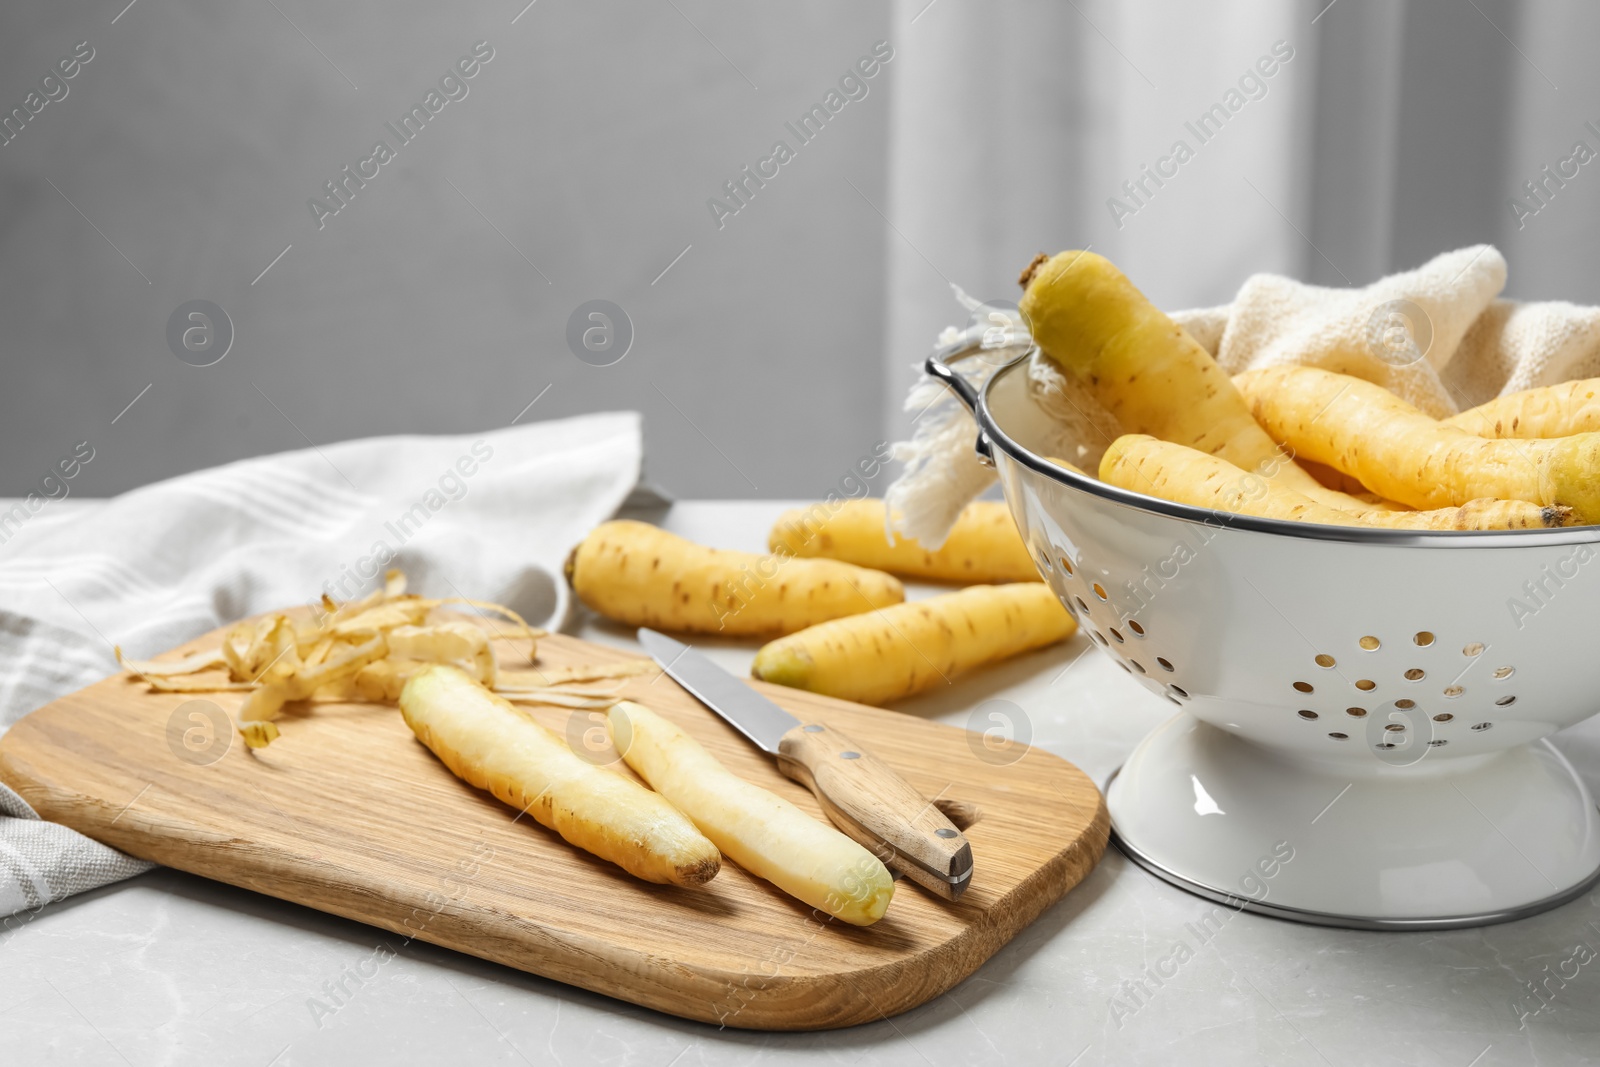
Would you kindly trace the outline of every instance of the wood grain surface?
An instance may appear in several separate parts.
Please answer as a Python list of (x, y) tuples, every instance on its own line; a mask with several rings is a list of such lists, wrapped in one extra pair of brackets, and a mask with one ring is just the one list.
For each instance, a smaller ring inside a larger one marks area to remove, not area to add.
[[(801, 719), (839, 727), (906, 777), (925, 797), (977, 806), (979, 820), (965, 830), (976, 862), (970, 889), (953, 905), (902, 879), (884, 919), (863, 929), (831, 921), (728, 862), (709, 885), (694, 890), (646, 883), (561, 841), (556, 835), (452, 776), (414, 737), (391, 706), (323, 703), (290, 708), (277, 741), (253, 754), (227, 727), (214, 732), (216, 709), (234, 713), (242, 693), (160, 694), (117, 675), (30, 713), (0, 740), (0, 777), (42, 815), (141, 858), (304, 905), (686, 1018), (748, 1029), (809, 1030), (853, 1025), (905, 1012), (952, 988), (1087, 875), (1106, 848), (1109, 819), (1099, 790), (1076, 767), (1040, 749), (990, 744), (958, 728), (762, 683), (756, 686)], [(822, 817), (816, 799), (670, 679), (654, 672), (611, 685), (682, 726), (736, 772)], [(615, 662), (630, 654), (557, 635), (539, 641), (540, 667)], [(602, 721), (597, 713), (529, 706), (530, 713), (580, 747)], [(526, 666), (526, 644), (496, 643), (502, 664)], [(212, 634), (172, 652), (173, 656), (216, 644)]]

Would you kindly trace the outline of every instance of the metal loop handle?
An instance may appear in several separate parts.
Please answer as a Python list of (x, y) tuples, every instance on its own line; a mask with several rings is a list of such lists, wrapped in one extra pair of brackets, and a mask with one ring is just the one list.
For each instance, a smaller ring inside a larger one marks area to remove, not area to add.
[[(949, 365), (949, 361), (989, 348), (1014, 346), (994, 346), (985, 343), (993, 336), (994, 326), (986, 324), (975, 324), (970, 326), (950, 342), (937, 346), (924, 363), (925, 372), (948, 387), (976, 418), (980, 397), (978, 389)], [(988, 467), (995, 467), (990, 439), (980, 427), (974, 445), (974, 451), (979, 462)]]
[(966, 406), (975, 416), (979, 401), (979, 394), (974, 386), (948, 365), (948, 361), (962, 357), (982, 349), (985, 326), (971, 326), (949, 343), (937, 346), (927, 359), (924, 366), (927, 374), (945, 384)]

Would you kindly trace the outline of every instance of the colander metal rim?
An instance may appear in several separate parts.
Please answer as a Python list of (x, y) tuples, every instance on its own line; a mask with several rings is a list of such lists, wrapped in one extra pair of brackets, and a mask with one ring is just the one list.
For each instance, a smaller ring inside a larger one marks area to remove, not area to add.
[[(998, 369), (979, 390), (974, 414), (981, 431), (992, 447), (998, 447), (1013, 461), (1050, 480), (1074, 490), (1125, 507), (1191, 523), (1311, 540), (1383, 545), (1392, 547), (1489, 548), (1541, 547), (1600, 542), (1600, 525), (1531, 530), (1476, 531), (1434, 530), (1402, 530), (1373, 527), (1336, 526), (1257, 517), (1179, 503), (1128, 490), (1067, 470), (1022, 446), (1001, 428), (989, 404), (989, 393), (1004, 375), (1013, 373), (1037, 350), (1034, 346)], [(938, 354), (928, 362), (941, 361)]]

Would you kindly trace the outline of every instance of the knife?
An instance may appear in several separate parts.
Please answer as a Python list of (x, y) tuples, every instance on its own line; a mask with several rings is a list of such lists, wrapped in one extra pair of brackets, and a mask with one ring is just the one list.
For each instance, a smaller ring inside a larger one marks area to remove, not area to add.
[(956, 825), (896, 772), (834, 728), (815, 723), (804, 723), (690, 646), (644, 627), (637, 631), (637, 639), (663, 671), (762, 750), (776, 757), (780, 771), (809, 789), (838, 828), (874, 853), (885, 865), (948, 900), (957, 900), (970, 883), (973, 862), (970, 845)]

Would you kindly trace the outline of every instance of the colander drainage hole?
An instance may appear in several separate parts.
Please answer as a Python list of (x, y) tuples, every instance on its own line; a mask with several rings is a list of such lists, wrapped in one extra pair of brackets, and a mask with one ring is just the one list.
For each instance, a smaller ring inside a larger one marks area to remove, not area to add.
[(1484, 651), (1486, 646), (1480, 642), (1473, 642), (1464, 646), (1462, 650), (1463, 655), (1470, 658), (1478, 656)]
[(1157, 657), (1157, 663), (1166, 671), (1171, 672), (1175, 670), (1174, 666), (1170, 661), (1163, 657)]
[(1319, 654), (1315, 656), (1315, 661), (1318, 666), (1324, 668), (1333, 668), (1336, 664), (1334, 657), (1326, 654)]
[(1309, 683), (1302, 681), (1297, 681), (1293, 683), (1293, 688), (1299, 692), (1308, 694), (1314, 692), (1314, 687)]
[(1473, 725), (1471, 729), (1478, 732), (1488, 730), (1493, 728), (1493, 722), (1481, 722)]
[(1432, 645), (1435, 641), (1435, 636), (1432, 632), (1424, 631), (1420, 631), (1414, 635), (1413, 639), (1415, 644), (1420, 647), (1427, 647)]
[(1047, 554), (1041, 553), (1038, 559), (1038, 564), (1041, 570), (1047, 575), (1053, 574), (1053, 566), (1050, 559)]
[(1434, 722), (1445, 723), (1453, 721), (1454, 715), (1451, 713), (1440, 713), (1432, 717)]
[(1385, 731), (1392, 733), (1399, 733), (1405, 731), (1405, 725), (1398, 723), (1390, 723), (1385, 726)]
[(1359, 646), (1364, 650), (1369, 651), (1377, 651), (1380, 647), (1381, 643), (1376, 636), (1368, 635), (1360, 638), (1358, 642)]
[(1147, 674), (1146, 670), (1140, 662), (1136, 660), (1130, 660), (1132, 667), (1140, 674)]
[(1435, 739), (1428, 742), (1429, 747), (1442, 747), (1449, 743), (1444, 739)]
[(1110, 627), (1108, 631), (1115, 640), (1119, 643), (1125, 643), (1125, 639), (1121, 632), (1114, 627)]
[(1443, 695), (1448, 698), (1455, 698), (1460, 696), (1464, 692), (1464, 688), (1458, 685), (1452, 685), (1447, 687), (1443, 691)]
[(1297, 712), (1298, 716), (1307, 721), (1314, 721), (1319, 717), (1317, 712), (1303, 709)]
[(1341, 732), (1330, 732), (1328, 735), (1331, 739), (1343, 741), (1348, 739), (1348, 734)]
[(1108, 601), (1108, 595), (1104, 588), (1099, 583), (1095, 583), (1091, 586), (1095, 594), (1101, 601)]
[(1516, 702), (1517, 697), (1508, 695), (1500, 698), (1495, 701), (1495, 704), (1502, 707), (1511, 705)]
[(1173, 684), (1169, 684), (1169, 689), (1180, 698), (1185, 699), (1189, 699), (1190, 696), (1188, 692), (1179, 686)]
[(1370, 680), (1363, 679), (1358, 681), (1354, 684), (1359, 690), (1368, 691), (1375, 689), (1376, 683)]
[(1413, 668), (1405, 671), (1404, 676), (1407, 680), (1414, 681), (1421, 681), (1425, 676), (1425, 670), (1418, 668)]
[(1360, 707), (1350, 707), (1346, 709), (1348, 715), (1359, 718), (1363, 717), (1367, 715), (1367, 710)]
[(1511, 666), (1504, 666), (1496, 669), (1493, 673), (1494, 680), (1504, 680), (1510, 678), (1515, 672), (1515, 668)]
[(1375, 748), (1383, 750), (1389, 750), (1397, 747), (1395, 744), (1387, 742), (1381, 742), (1374, 745)]
[(1145, 636), (1146, 632), (1144, 627), (1138, 622), (1130, 619), (1127, 624), (1130, 630), (1137, 635), (1141, 637)]
[(1086, 615), (1090, 612), (1088, 606), (1081, 596), (1074, 596), (1074, 600), (1080, 611), (1081, 612)]
[(1107, 645), (1107, 642), (1104, 636), (1097, 630), (1091, 630), (1090, 635), (1091, 639), (1101, 646)]
[(1059, 562), (1061, 568), (1069, 577), (1075, 574), (1074, 568), (1070, 561), (1064, 556), (1060, 556)]
[(1410, 709), (1415, 707), (1415, 701), (1408, 699), (1400, 699), (1395, 702), (1395, 706), (1400, 709)]

